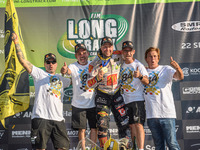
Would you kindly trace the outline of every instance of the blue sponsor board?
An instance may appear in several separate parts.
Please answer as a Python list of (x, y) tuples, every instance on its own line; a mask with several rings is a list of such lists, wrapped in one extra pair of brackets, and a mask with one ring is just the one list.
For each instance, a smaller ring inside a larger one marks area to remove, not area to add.
[(11, 144), (31, 144), (30, 141), (31, 143), (30, 139), (31, 135), (31, 125), (29, 124), (30, 125), (24, 124), (20, 124), (22, 125), (15, 125), (17, 126), (10, 125), (8, 131), (9, 129), (8, 139), (8, 143)]
[(184, 146), (185, 150), (199, 150), (200, 148), (200, 139), (191, 139), (189, 140), (184, 140)]
[(182, 121), (183, 125), (182, 123), (183, 127), (183, 135), (184, 139), (199, 139), (200, 135), (200, 120), (184, 120)]
[(180, 101), (180, 82), (183, 82), (181, 81), (176, 81), (178, 82), (173, 82), (172, 86), (172, 90), (173, 96), (175, 101)]
[(8, 135), (9, 131), (5, 129), (1, 128), (0, 131), (0, 149), (3, 145), (3, 144), (7, 143), (8, 139)]
[[(9, 150), (8, 146), (10, 145), (3, 143), (5, 144), (0, 144), (0, 150)], [(12, 149), (12, 150), (14, 149), (12, 147)], [(11, 149), (10, 149), (10, 150), (11, 150)]]
[(190, 81), (185, 82), (181, 82), (180, 85), (181, 100), (200, 100), (200, 81)]
[(32, 148), (31, 144), (11, 144), (8, 146), (8, 150), (32, 150)]
[(182, 127), (182, 121), (180, 120), (176, 120), (176, 126), (175, 124), (176, 132), (177, 140), (183, 139), (183, 133), (182, 130), (183, 132)]
[(184, 81), (200, 81), (200, 63), (181, 63), (180, 66), (182, 68), (184, 76)]
[(24, 111), (17, 113), (14, 115), (10, 117), (9, 118), (9, 125), (13, 125), (13, 126), (18, 124), (22, 124), (23, 121), (23, 124), (30, 124), (31, 122), (31, 118), (33, 105), (30, 105), (28, 109), (25, 111)]
[(183, 101), (181, 105), (182, 105), (182, 117), (184, 120), (189, 119), (187, 120), (196, 119), (200, 119), (200, 102), (198, 101)]

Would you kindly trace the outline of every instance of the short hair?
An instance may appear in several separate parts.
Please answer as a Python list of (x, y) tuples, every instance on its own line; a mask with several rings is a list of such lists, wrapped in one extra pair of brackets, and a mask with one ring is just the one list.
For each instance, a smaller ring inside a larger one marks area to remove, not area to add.
[(148, 53), (152, 51), (156, 51), (158, 55), (158, 59), (160, 60), (160, 49), (155, 47), (151, 47), (147, 49), (145, 53), (145, 60), (146, 60)]

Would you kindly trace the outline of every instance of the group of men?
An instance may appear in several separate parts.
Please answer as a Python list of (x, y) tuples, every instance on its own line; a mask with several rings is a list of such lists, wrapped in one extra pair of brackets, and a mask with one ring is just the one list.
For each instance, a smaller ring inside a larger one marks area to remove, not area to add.
[(87, 120), (91, 131), (90, 138), (95, 144), (98, 138), (101, 148), (103, 148), (105, 143), (109, 138), (109, 133), (110, 109), (112, 112), (118, 129), (121, 149), (128, 149), (128, 140), (127, 130), (130, 129), (132, 142), (136, 136), (138, 150), (144, 150), (145, 135), (143, 126), (147, 116), (147, 123), (151, 131), (156, 150), (165, 150), (165, 143), (172, 150), (179, 150), (180, 148), (176, 139), (175, 124), (176, 115), (173, 97), (171, 87), (173, 79), (181, 80), (184, 78), (183, 73), (178, 63), (171, 58), (171, 67), (167, 65), (159, 65), (160, 56), (160, 52), (159, 48), (151, 47), (145, 51), (145, 59), (149, 67), (145, 68), (143, 64), (134, 58), (135, 50), (131, 41), (122, 42), (122, 51), (113, 51), (113, 43), (111, 37), (104, 37), (101, 41), (101, 47), (97, 55), (92, 61), (88, 61), (89, 53), (84, 44), (78, 43), (75, 47), (75, 56), (78, 61), (68, 66), (65, 62), (61, 70), (62, 75), (66, 74), (71, 76), (71, 80), (60, 75), (56, 74), (57, 62), (56, 56), (51, 53), (45, 55), (44, 64), (46, 71), (41, 70), (25, 60), (19, 46), (17, 34), (13, 34), (12, 37), (16, 47), (16, 51), (19, 61), (22, 65), (33, 78), (35, 86), (35, 98), (32, 117), (32, 128), (31, 137), (36, 149), (45, 149), (48, 139), (51, 138), (55, 148), (59, 150), (64, 149), (69, 149), (69, 139), (67, 135), (62, 110), (63, 112), (63, 89), (72, 83), (73, 87), (72, 112), (72, 127), (78, 130), (79, 141), (82, 141), (82, 149), (85, 150), (85, 131), (87, 127)]

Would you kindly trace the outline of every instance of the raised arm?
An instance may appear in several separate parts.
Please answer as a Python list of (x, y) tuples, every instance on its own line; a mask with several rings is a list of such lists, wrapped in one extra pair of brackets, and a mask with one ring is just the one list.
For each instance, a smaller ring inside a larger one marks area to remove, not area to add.
[(140, 72), (138, 66), (135, 72), (134, 70), (134, 75), (133, 75), (135, 78), (139, 78), (142, 83), (142, 84), (147, 85), (149, 84), (149, 80), (147, 76), (143, 76)]
[(12, 39), (15, 45), (16, 49), (16, 54), (20, 63), (26, 70), (29, 74), (32, 72), (33, 65), (28, 61), (26, 60), (21, 49), (19, 42), (18, 37), (16, 33), (12, 33)]
[(60, 72), (61, 72), (62, 75), (68, 74), (66, 75), (71, 75), (71, 71), (68, 67), (65, 61), (63, 66), (64, 67), (62, 67)]
[[(103, 80), (103, 76), (105, 71), (104, 70), (99, 68), (100, 67), (94, 67), (92, 62), (91, 64), (90, 62), (89, 69), (89, 78), (88, 78), (86, 83), (89, 88), (96, 88), (101, 81)], [(97, 61), (95, 59), (94, 58), (93, 62)]]
[(177, 70), (176, 71), (173, 77), (178, 80), (183, 80), (184, 78), (184, 76), (182, 70), (177, 62), (175, 60), (174, 61), (172, 57), (170, 57), (171, 63), (170, 63), (173, 68)]

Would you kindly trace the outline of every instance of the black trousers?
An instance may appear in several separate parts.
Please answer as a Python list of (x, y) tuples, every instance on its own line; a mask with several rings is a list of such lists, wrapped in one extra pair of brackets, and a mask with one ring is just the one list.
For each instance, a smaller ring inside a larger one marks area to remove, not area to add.
[[(113, 95), (109, 95), (104, 93), (100, 91), (97, 91), (95, 99), (97, 114), (97, 123), (98, 133), (98, 137), (101, 138), (102, 136), (101, 132), (106, 133), (108, 133), (110, 117), (110, 110), (111, 110), (114, 116), (115, 121), (118, 128), (119, 139), (127, 136), (126, 130), (127, 130), (129, 122), (129, 118), (127, 114), (127, 109), (125, 106), (124, 100), (121, 94), (120, 95), (120, 90)], [(105, 135), (106, 134), (102, 135), (105, 136)]]

